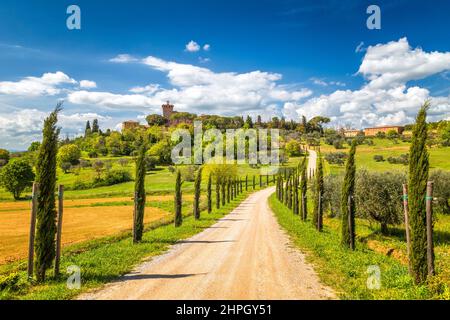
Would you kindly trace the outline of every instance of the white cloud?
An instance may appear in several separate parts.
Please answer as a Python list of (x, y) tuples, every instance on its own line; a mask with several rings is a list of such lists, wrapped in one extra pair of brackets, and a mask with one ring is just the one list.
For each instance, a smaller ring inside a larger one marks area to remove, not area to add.
[(96, 82), (88, 80), (81, 80), (80, 83), (80, 88), (90, 89), (97, 88), (97, 86)]
[(129, 90), (130, 92), (139, 94), (141, 93), (152, 94), (159, 90), (160, 86), (157, 84), (152, 84), (142, 87), (134, 87)]
[(370, 81), (369, 86), (376, 88), (386, 88), (404, 84), (409, 81), (422, 79), (427, 77), (450, 69), (450, 52), (440, 53), (442, 52), (425, 52), (420, 48), (412, 49), (405, 37), (397, 41), (392, 41), (386, 44), (379, 44), (375, 46), (369, 46), (358, 72)]
[(203, 47), (203, 50), (206, 51), (210, 51), (211, 46), (209, 44), (205, 44)]
[[(42, 128), (44, 119), (48, 116), (49, 112), (45, 112), (40, 110), (28, 109), (17, 110), (10, 112), (6, 112), (6, 110), (0, 112), (0, 145), (14, 150), (21, 149), (26, 149), (31, 142), (41, 140), (42, 134)], [(67, 114), (63, 112), (58, 117), (58, 126), (62, 128), (63, 134), (67, 133), (73, 135), (81, 133), (84, 129), (85, 124), (87, 120), (98, 119), (101, 123), (110, 122), (111, 118), (100, 115), (96, 113), (81, 113)]]
[(138, 59), (128, 54), (119, 54), (119, 55), (109, 60), (110, 62), (119, 63), (124, 63), (137, 62), (138, 60)]
[(158, 112), (162, 102), (169, 100), (175, 104), (178, 109), (201, 113), (235, 114), (245, 112), (263, 112), (269, 105), (278, 104), (281, 108), (281, 104), (287, 101), (297, 102), (313, 94), (310, 90), (296, 86), (285, 86), (278, 83), (282, 78), (280, 74), (258, 71), (243, 73), (228, 72), (216, 73), (209, 69), (192, 65), (168, 61), (156, 57), (150, 56), (139, 61), (143, 64), (153, 69), (166, 73), (168, 79), (173, 88), (165, 89), (158, 87), (136, 87), (130, 90), (131, 94), (116, 94), (105, 92), (95, 92), (81, 91), (69, 93), (69, 102), (78, 104), (93, 105), (112, 108), (126, 108), (140, 110), (145, 109), (149, 112)]
[(54, 73), (46, 73), (39, 77), (28, 77), (16, 82), (8, 81), (0, 82), (0, 94), (33, 97), (42, 96), (46, 95), (51, 96), (56, 95), (61, 93), (61, 86), (65, 84), (77, 84), (77, 82), (61, 71)]
[(186, 43), (185, 49), (186, 51), (191, 52), (198, 52), (200, 49), (200, 45), (196, 42), (192, 40), (187, 44)]
[(206, 58), (200, 57), (198, 59), (200, 63), (206, 63), (210, 62), (210, 58)]
[(413, 122), (416, 113), (419, 108), (427, 99), (431, 99), (431, 107), (429, 111), (429, 120), (438, 120), (450, 116), (450, 97), (433, 97), (427, 89), (416, 86), (408, 87), (407, 82), (427, 77), (450, 69), (450, 52), (443, 53), (435, 52), (428, 53), (420, 49), (411, 49), (405, 37), (398, 41), (369, 47), (358, 71), (370, 81), (358, 90), (338, 90), (330, 94), (312, 98), (303, 103), (293, 105), (288, 103), (284, 105), (284, 110), (291, 113), (294, 107), (298, 115), (303, 115), (310, 117), (321, 115), (330, 117), (335, 124), (343, 125), (347, 123), (359, 128), (369, 126), (393, 124), (403, 124)]
[(345, 83), (337, 81), (330, 81), (328, 82), (323, 79), (321, 79), (313, 77), (309, 79), (315, 84), (321, 86), (327, 86), (331, 85), (334, 86), (345, 87), (346, 85)]

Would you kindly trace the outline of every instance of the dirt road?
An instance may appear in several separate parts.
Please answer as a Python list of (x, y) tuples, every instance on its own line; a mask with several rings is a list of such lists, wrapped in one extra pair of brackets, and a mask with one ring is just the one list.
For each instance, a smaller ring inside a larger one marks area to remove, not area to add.
[(280, 228), (267, 203), (268, 196), (275, 190), (270, 188), (253, 194), (231, 213), (203, 232), (174, 246), (169, 252), (141, 265), (133, 272), (108, 285), (99, 291), (86, 294), (79, 297), (81, 299), (283, 299), (331, 299), (335, 297), (330, 289), (321, 285), (311, 266), (305, 263), (303, 255), (290, 247), (288, 238)]
[(309, 154), (308, 165), (308, 169), (307, 174), (309, 178), (312, 178), (316, 171), (317, 153), (316, 151), (310, 149), (308, 150)]

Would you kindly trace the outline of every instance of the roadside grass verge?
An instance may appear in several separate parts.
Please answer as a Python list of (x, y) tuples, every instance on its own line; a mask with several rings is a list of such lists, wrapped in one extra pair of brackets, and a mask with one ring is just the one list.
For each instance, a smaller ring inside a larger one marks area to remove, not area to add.
[[(145, 260), (163, 253), (168, 250), (170, 246), (181, 240), (188, 238), (202, 231), (230, 212), (242, 202), (252, 191), (244, 192), (229, 204), (209, 214), (202, 209), (201, 220), (195, 221), (189, 209), (189, 214), (184, 217), (183, 225), (177, 228), (173, 227), (173, 217), (162, 219), (146, 226), (142, 244), (132, 245), (131, 230), (117, 235), (74, 245), (64, 249), (61, 261), (61, 270), (63, 274), (56, 278), (50, 275), (47, 282), (43, 284), (30, 284), (26, 278), (26, 265), (24, 261), (0, 267), (0, 275), (4, 288), (0, 288), (0, 299), (25, 299), (29, 300), (64, 299), (71, 299), (84, 292), (101, 286), (132, 270), (136, 266)], [(66, 283), (68, 275), (64, 273), (68, 267), (73, 265), (81, 268), (81, 289), (77, 290), (68, 289)]]
[[(274, 193), (269, 200), (269, 204), (280, 224), (287, 232), (296, 246), (307, 255), (307, 260), (314, 265), (315, 269), (323, 283), (333, 288), (341, 299), (347, 299), (443, 299), (447, 298), (448, 292), (441, 292), (442, 286), (438, 285), (424, 286), (415, 286), (408, 272), (408, 267), (393, 258), (372, 250), (363, 242), (357, 242), (357, 249), (353, 252), (344, 248), (341, 244), (340, 230), (335, 228), (325, 219), (324, 229), (322, 233), (317, 232), (310, 221), (303, 222), (278, 200)], [(376, 266), (380, 269), (381, 288), (373, 290), (369, 289), (367, 284), (371, 279), (370, 266)]]

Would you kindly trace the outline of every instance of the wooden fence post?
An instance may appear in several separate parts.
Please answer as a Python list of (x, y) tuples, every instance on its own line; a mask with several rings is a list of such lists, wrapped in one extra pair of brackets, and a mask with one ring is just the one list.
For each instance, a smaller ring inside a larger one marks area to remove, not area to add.
[(352, 195), (349, 195), (348, 200), (348, 225), (350, 237), (350, 249), (353, 250), (355, 249), (354, 236), (353, 236), (354, 234), (352, 220), (351, 214), (352, 210)]
[(404, 216), (404, 220), (406, 237), (407, 247), (408, 267), (410, 270), (411, 268), (409, 261), (410, 257), (410, 245), (411, 247), (410, 240), (410, 231), (409, 222), (408, 203), (408, 194), (407, 185), (403, 183), (403, 196)]
[(28, 278), (32, 278), (33, 276), (34, 260), (34, 250), (35, 230), (36, 224), (37, 202), (37, 198), (39, 190), (39, 184), (35, 182), (33, 183), (32, 192), (31, 212), (30, 225), (29, 243), (28, 254), (28, 265), (27, 269), (28, 273)]
[(426, 207), (426, 212), (427, 234), (427, 254), (428, 274), (432, 276), (435, 274), (434, 267), (434, 255), (433, 232), (433, 214), (432, 209), (433, 193), (433, 182), (429, 181), (427, 183)]
[(64, 185), (59, 185), (58, 190), (58, 210), (57, 227), (56, 244), (55, 265), (54, 270), (55, 276), (58, 276), (60, 272), (60, 268), (61, 246), (62, 227), (63, 217), (63, 213)]

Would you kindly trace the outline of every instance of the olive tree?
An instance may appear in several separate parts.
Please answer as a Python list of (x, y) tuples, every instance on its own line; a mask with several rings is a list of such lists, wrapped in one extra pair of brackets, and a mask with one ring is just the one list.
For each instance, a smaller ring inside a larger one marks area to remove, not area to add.
[(26, 160), (22, 159), (13, 159), (0, 170), (0, 186), (3, 186), (6, 190), (12, 194), (15, 200), (18, 200), (24, 189), (31, 186), (35, 176), (33, 172), (32, 168)]
[(398, 172), (370, 172), (366, 170), (361, 170), (357, 173), (356, 180), (356, 189), (355, 198), (357, 210), (357, 214), (363, 217), (376, 222), (380, 224), (381, 233), (384, 235), (388, 234), (388, 225), (395, 225), (400, 224), (403, 220), (402, 190), (402, 186), (406, 181), (406, 174)]

